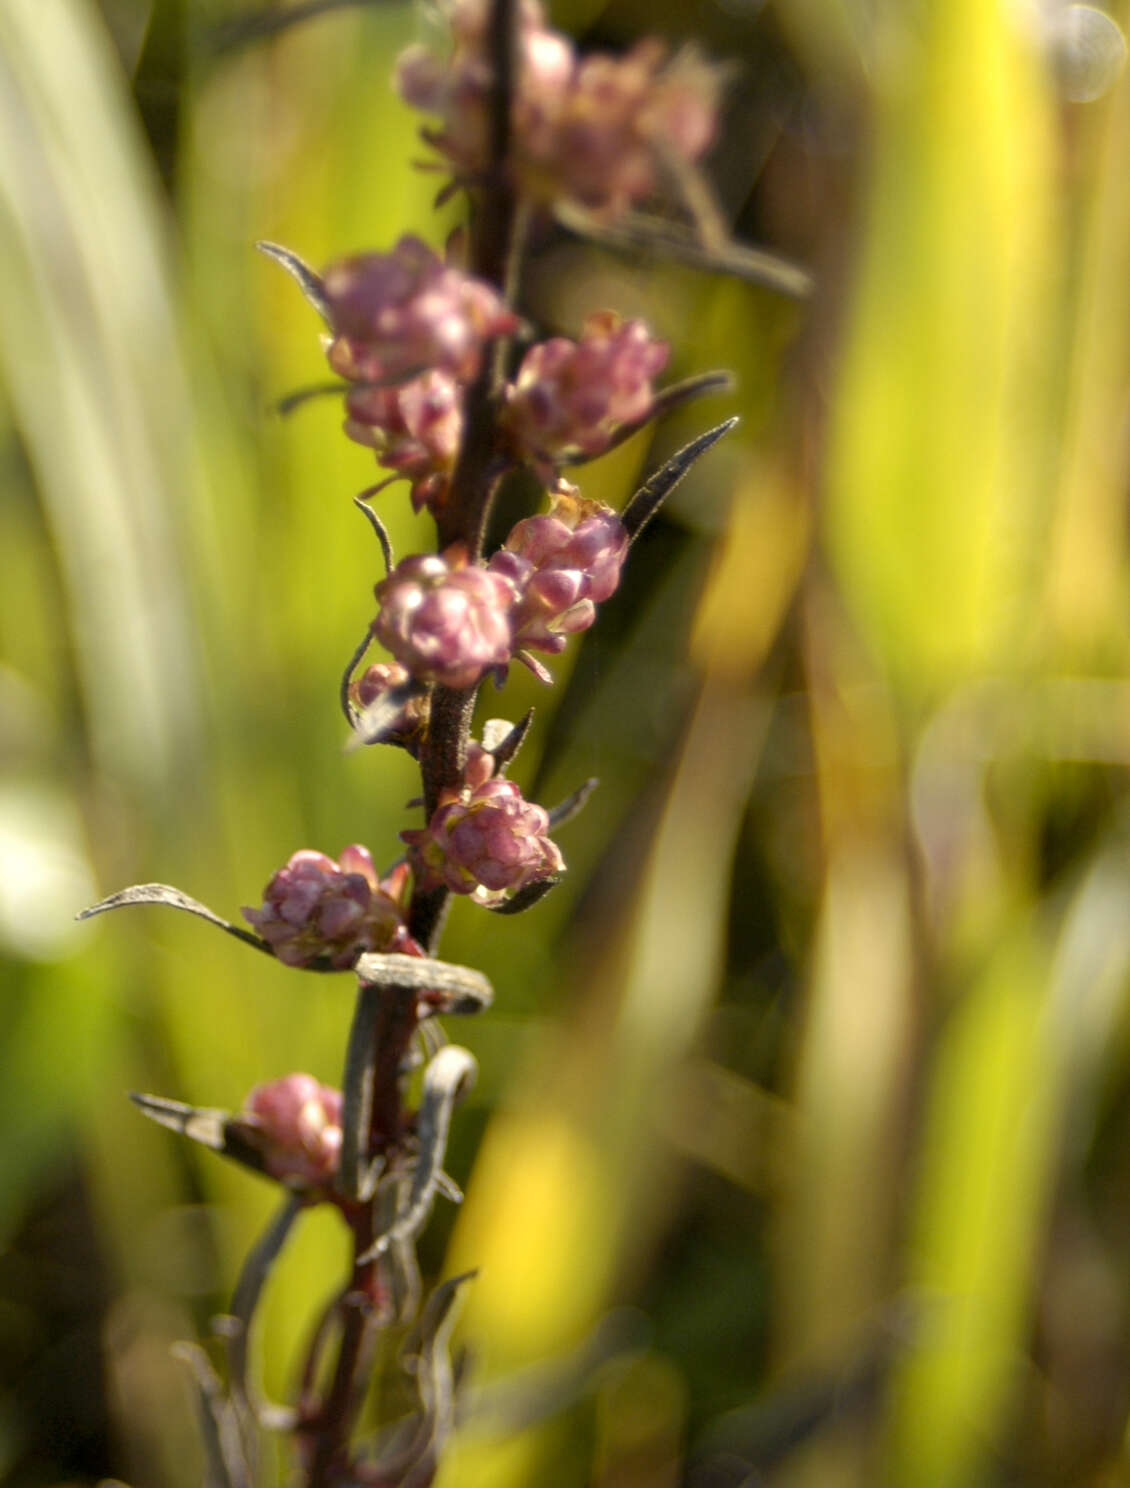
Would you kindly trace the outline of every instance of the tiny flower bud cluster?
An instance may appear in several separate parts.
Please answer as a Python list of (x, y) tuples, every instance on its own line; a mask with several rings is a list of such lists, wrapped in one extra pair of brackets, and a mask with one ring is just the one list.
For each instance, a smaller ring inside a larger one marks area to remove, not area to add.
[(389, 254), (371, 253), (344, 259), (328, 267), (323, 278), (323, 290), (334, 337), (329, 349), (330, 364), (340, 375), (357, 382), (398, 382), (427, 371), (441, 371), (461, 380), (471, 380), (479, 371), (484, 343), (518, 329), (519, 321), (492, 286), (448, 265), (420, 239), (406, 235)]
[(286, 966), (306, 967), (326, 958), (335, 969), (348, 969), (362, 952), (410, 951), (416, 948), (405, 927), (404, 914), (407, 874), (397, 869), (382, 882), (379, 878), (368, 850), (355, 844), (342, 852), (339, 862), (315, 850), (300, 850), (269, 880), (260, 909), (243, 908), (242, 914)]
[[(546, 26), (540, 5), (526, 0), (520, 11), (518, 81), (512, 116), (515, 172), (523, 190), (537, 200), (568, 199), (612, 215), (657, 192), (664, 167), (672, 162), (686, 166), (700, 159), (716, 134), (720, 75), (690, 49), (671, 58), (660, 42), (643, 41), (621, 58), (599, 53), (581, 60), (566, 37)], [(411, 106), (440, 119), (440, 128), (424, 135), (464, 179), (481, 175), (488, 162), (488, 101), (491, 77), (483, 0), (457, 0), (452, 23), (454, 47), (446, 65), (419, 46), (410, 48), (400, 58), (395, 79), (402, 96)]]
[[(489, 155), (488, 101), (492, 75), (487, 55), (487, 5), (481, 0), (458, 0), (451, 14), (453, 54), (446, 64), (421, 45), (409, 47), (397, 61), (395, 84), (408, 105), (441, 119), (441, 129), (424, 133), (426, 140), (449, 159), (462, 177), (481, 175)], [(565, 37), (546, 28), (542, 7), (534, 0), (520, 0), (518, 25), (519, 87), (513, 102), (512, 130), (524, 160), (549, 156), (553, 151), (556, 120), (563, 108), (575, 66), (574, 51)]]
[(599, 503), (582, 499), (569, 489), (556, 495), (550, 513), (525, 519), (516, 524), (503, 549), (491, 558), (490, 569), (507, 577), (519, 596), (511, 612), (513, 649), (531, 648), (555, 655), (564, 649), (567, 638), (590, 627), (595, 619), (596, 604), (608, 598), (616, 589), (629, 541), (627, 532), (613, 511)]
[(650, 39), (640, 42), (620, 59), (598, 53), (579, 63), (565, 110), (558, 124), (553, 166), (558, 193), (613, 216), (658, 192), (667, 162), (687, 167), (702, 158), (716, 134), (721, 74), (690, 47), (670, 58), (661, 42)]
[[(332, 264), (321, 280), (326, 312), (334, 334), (327, 349), (330, 366), (347, 381), (345, 433), (357, 442), (373, 448), (381, 465), (410, 482), (413, 507), (437, 514), (444, 508), (462, 443), (465, 385), (479, 373), (486, 342), (514, 332), (521, 323), (493, 287), (448, 264), (417, 238), (404, 237), (390, 254), (364, 254)], [(623, 321), (611, 310), (590, 315), (577, 342), (558, 336), (532, 348), (525, 356), (515, 382), (505, 390), (503, 423), (511, 457), (529, 461), (549, 485), (563, 460), (591, 458), (609, 448), (619, 429), (645, 421), (654, 406), (652, 380), (668, 362), (667, 344), (652, 338), (642, 320)]]
[(525, 800), (512, 780), (486, 776), (490, 757), (481, 750), (471, 758), (464, 788), (441, 794), (440, 803), (425, 829), (402, 831), (401, 838), (409, 847), (409, 861), (422, 887), (445, 887), (458, 894), (470, 895), (480, 904), (493, 905), (532, 883), (554, 877), (564, 870), (564, 861), (555, 843), (548, 837), (549, 819), (543, 808)]
[[(471, 687), (489, 671), (502, 668), (527, 647), (557, 655), (570, 635), (586, 630), (595, 620), (596, 605), (614, 592), (628, 547), (628, 534), (612, 510), (599, 503), (581, 499), (571, 489), (557, 494), (550, 514), (519, 521), (504, 546), (486, 565), (468, 564), (465, 551), (457, 544), (440, 555), (415, 555), (401, 562), (374, 591), (380, 607), (372, 629), (406, 672), (421, 681), (457, 688)], [(375, 677), (373, 694), (391, 682)]]
[(242, 1120), (253, 1134), (268, 1173), (280, 1181), (299, 1188), (319, 1187), (333, 1178), (338, 1170), (342, 1140), (342, 1097), (339, 1091), (319, 1083), (311, 1074), (295, 1073), (252, 1089), (246, 1100)]
[(461, 385), (448, 372), (433, 370), (399, 386), (353, 386), (347, 394), (345, 433), (358, 443), (374, 448), (380, 465), (409, 480), (413, 509), (439, 512), (444, 504), (461, 441), (463, 425)]
[(506, 424), (518, 447), (552, 479), (555, 461), (565, 454), (593, 457), (608, 449), (619, 427), (645, 421), (653, 406), (652, 380), (667, 364), (670, 348), (663, 342), (652, 338), (642, 320), (623, 321), (614, 311), (604, 311), (588, 316), (578, 343), (559, 336), (534, 346), (525, 355), (514, 383), (507, 389)]
[(414, 508), (442, 509), (462, 438), (462, 386), (477, 375), (486, 342), (516, 330), (520, 322), (491, 286), (446, 263), (419, 239), (406, 235), (390, 254), (365, 254), (330, 265), (322, 281), (333, 336), (327, 352), (331, 368), (354, 385), (347, 394), (345, 432), (357, 442), (374, 448), (381, 465), (410, 481)]
[(415, 555), (401, 562), (375, 589), (380, 608), (373, 626), (374, 633), (410, 674), (420, 680), (457, 688), (470, 687), (492, 668), (505, 665), (511, 656), (509, 612), (515, 596), (506, 579), (466, 560), (466, 552), (456, 544), (443, 555)]

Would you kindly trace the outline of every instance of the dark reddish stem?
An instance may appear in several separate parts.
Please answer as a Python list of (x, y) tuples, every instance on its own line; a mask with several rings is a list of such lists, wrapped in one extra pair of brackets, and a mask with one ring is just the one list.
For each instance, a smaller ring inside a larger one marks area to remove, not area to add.
[[(516, 289), (522, 232), (518, 205), (510, 168), (511, 107), (516, 73), (518, 0), (493, 0), (488, 44), (494, 70), (490, 102), (490, 162), (472, 218), (472, 271), (513, 298)], [(341, 1336), (331, 1380), (323, 1402), (300, 1433), (310, 1447), (307, 1488), (328, 1488), (348, 1472), (348, 1442), (363, 1396), (379, 1316), (376, 1263), (355, 1261), (350, 1288), (336, 1305), (341, 1319)], [(472, 561), (481, 556), (492, 499), (507, 462), (501, 452), (497, 415), (509, 354), (508, 343), (499, 341), (467, 394), (464, 410), (465, 435), (445, 509), (437, 519), (437, 546), (441, 550), (456, 542), (464, 544)], [(408, 1122), (403, 1095), (404, 1066), (417, 1028), (417, 992), (411, 988), (383, 989), (376, 1009), (372, 1043), (373, 1093), (367, 1159), (385, 1158), (386, 1168), (395, 1166)], [(461, 785), (477, 688), (457, 690), (437, 686), (432, 695), (427, 732), (419, 753), (426, 817), (432, 816), (442, 790)], [(444, 889), (416, 889), (408, 913), (409, 933), (431, 954), (436, 948), (450, 894)], [(349, 1216), (354, 1232), (354, 1257), (362, 1256), (375, 1242), (373, 1204), (365, 1203)]]
[(511, 168), (512, 101), (514, 97), (518, 65), (518, 0), (496, 0), (491, 9), (488, 34), (493, 80), (489, 104), (490, 162), (481, 196), (481, 208), (473, 223), (473, 271), (505, 292), (512, 290), (514, 231), (516, 212), (516, 198)]
[(404, 1134), (405, 1120), (401, 1099), (401, 1085), (405, 1064), (417, 1026), (417, 1002), (419, 994), (415, 989), (397, 987), (385, 990), (380, 997), (374, 1051), (374, 1083), (370, 1138), (370, 1154), (391, 1160), (401, 1143)]
[[(341, 1336), (332, 1380), (321, 1405), (300, 1430), (299, 1437), (309, 1442), (308, 1488), (327, 1488), (346, 1474), (349, 1435), (362, 1401), (373, 1347), (376, 1316), (374, 1296), (377, 1280), (377, 1261), (355, 1262), (350, 1286), (333, 1306), (341, 1321)], [(352, 1218), (355, 1256), (363, 1255), (374, 1242), (372, 1205), (363, 1205)]]

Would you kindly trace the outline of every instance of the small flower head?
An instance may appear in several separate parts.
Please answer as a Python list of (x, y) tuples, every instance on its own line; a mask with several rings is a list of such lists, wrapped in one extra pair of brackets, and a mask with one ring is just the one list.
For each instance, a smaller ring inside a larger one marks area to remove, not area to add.
[(280, 961), (289, 966), (307, 967), (327, 957), (334, 968), (347, 969), (363, 951), (404, 951), (410, 939), (404, 924), (405, 876), (394, 873), (383, 882), (379, 879), (368, 850), (355, 844), (343, 851), (338, 862), (314, 849), (297, 851), (268, 882), (260, 909), (243, 908), (244, 918), (257, 930)]
[(642, 320), (623, 321), (615, 312), (605, 311), (588, 316), (579, 342), (556, 337), (533, 347), (524, 357), (514, 383), (507, 390), (506, 422), (521, 451), (551, 472), (555, 459), (569, 452), (592, 457), (607, 449), (619, 428), (645, 420), (653, 405), (652, 379), (665, 367), (670, 353), (667, 344), (652, 338)]
[(615, 214), (658, 192), (665, 158), (691, 165), (705, 152), (715, 133), (721, 74), (688, 50), (670, 60), (661, 42), (644, 39), (621, 58), (596, 53), (580, 63), (566, 110), (558, 125), (555, 155), (552, 164), (562, 193), (598, 211)]
[(372, 629), (377, 637), (414, 678), (456, 688), (470, 687), (492, 668), (505, 665), (510, 657), (510, 611), (515, 591), (504, 576), (467, 562), (465, 552), (456, 544), (443, 555), (415, 555), (401, 562), (375, 589), (380, 608)]
[(399, 386), (354, 386), (347, 395), (345, 433), (355, 441), (375, 449), (379, 464), (410, 480), (412, 504), (416, 512), (427, 508), (435, 515), (444, 504), (461, 441), (463, 422), (461, 389), (451, 374), (434, 370)]
[[(526, 194), (547, 203), (564, 197), (606, 214), (615, 214), (656, 193), (665, 176), (694, 166), (715, 136), (722, 74), (688, 49), (671, 58), (660, 42), (643, 41), (621, 58), (598, 53), (581, 60), (565, 37), (546, 26), (539, 6), (529, 2), (520, 8), (518, 82), (513, 104), (514, 169)], [(441, 127), (424, 135), (464, 178), (480, 175), (488, 164), (490, 65), (482, 0), (456, 0), (453, 16), (454, 51), (446, 64), (415, 46), (398, 63), (397, 84), (407, 103), (439, 119)]]
[(469, 789), (447, 793), (426, 828), (400, 833), (409, 848), (409, 861), (421, 884), (446, 887), (456, 893), (473, 896), (479, 903), (494, 904), (531, 883), (550, 878), (563, 871), (564, 863), (558, 847), (548, 838), (548, 815), (541, 807), (524, 800), (518, 787), (510, 780), (494, 776)]
[(629, 543), (628, 534), (614, 512), (603, 504), (583, 499), (571, 488), (558, 492), (548, 514), (522, 519), (513, 529), (503, 549), (491, 559), (491, 568), (505, 576), (519, 593), (511, 618), (514, 650), (528, 647), (555, 655), (564, 648), (568, 636), (587, 629), (595, 620), (595, 606), (614, 593)]
[(474, 377), (479, 369), (484, 342), (517, 329), (519, 322), (492, 287), (447, 264), (420, 239), (406, 235), (390, 254), (364, 254), (331, 264), (324, 276), (324, 292), (335, 337), (329, 349), (330, 365), (350, 381), (397, 381), (432, 369), (466, 381)]
[[(440, 120), (440, 129), (426, 132), (425, 139), (449, 159), (460, 176), (475, 177), (487, 168), (489, 157), (489, 96), (491, 80), (486, 31), (488, 8), (481, 0), (458, 0), (452, 15), (453, 52), (446, 63), (421, 46), (410, 47), (398, 60), (395, 81), (401, 95), (409, 105)], [(513, 104), (513, 132), (520, 164), (530, 151), (540, 155), (552, 150), (557, 117), (564, 106), (576, 66), (574, 50), (565, 37), (545, 26), (543, 11), (535, 0), (524, 0), (519, 9), (519, 52), (518, 85)]]
[(296, 1073), (254, 1088), (246, 1099), (242, 1118), (262, 1156), (269, 1175), (293, 1187), (306, 1188), (322, 1186), (334, 1177), (338, 1169), (342, 1139), (342, 1097), (339, 1091), (319, 1083), (312, 1075)]

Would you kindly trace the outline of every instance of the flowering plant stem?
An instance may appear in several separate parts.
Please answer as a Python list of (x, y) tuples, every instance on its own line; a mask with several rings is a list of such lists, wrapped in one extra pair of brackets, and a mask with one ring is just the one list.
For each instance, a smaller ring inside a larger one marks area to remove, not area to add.
[[(519, 213), (508, 171), (517, 0), (495, 0), (490, 12), (488, 46), (493, 63), (489, 97), (490, 155), (478, 219), (473, 223), (471, 272), (512, 298), (520, 270)], [(374, 1318), (371, 1298), (376, 1278), (374, 1206), (363, 1205), (352, 1227), (354, 1258), (350, 1287), (342, 1302), (342, 1333), (331, 1385), (316, 1416), (306, 1427), (314, 1446), (307, 1480), (310, 1488), (329, 1488), (340, 1462), (363, 1395)], [(439, 548), (462, 542), (472, 560), (481, 557), (491, 501), (502, 473), (498, 458), (497, 408), (506, 370), (507, 342), (500, 338), (465, 396), (465, 437), (454, 472), (448, 504), (436, 521)], [(372, 1108), (368, 1147), (370, 1159), (381, 1160), (404, 1127), (401, 1071), (416, 1031), (416, 994), (414, 988), (384, 987), (375, 1004), (362, 984), (354, 1017), (373, 1021), (371, 1045)], [(429, 728), (418, 752), (426, 816), (434, 814), (442, 790), (459, 787), (465, 767), (477, 686), (456, 689), (440, 685), (432, 694)], [(450, 896), (446, 888), (416, 886), (406, 915), (411, 936), (432, 955), (436, 950)]]
[[(446, 1353), (462, 1277), (441, 1284), (420, 1313), (415, 1243), (438, 1194), (460, 1197), (443, 1170), (451, 1112), (475, 1079), (474, 1058), (424, 1026), (433, 1015), (475, 1012), (490, 1004), (492, 989), (481, 973), (435, 959), (452, 893), (499, 914), (523, 913), (562, 877), (565, 859), (548, 834), (578, 811), (596, 782), (585, 783), (552, 813), (527, 800), (506, 774), (530, 723), (491, 723), (471, 737), (478, 687), (519, 660), (547, 683), (553, 676), (532, 652), (557, 655), (614, 591), (631, 545), (672, 488), (735, 421), (721, 423), (667, 460), (618, 515), (565, 482), (562, 470), (600, 455), (664, 412), (729, 383), (713, 373), (655, 392), (651, 378), (667, 364), (668, 347), (609, 309), (590, 315), (578, 342), (558, 336), (533, 347), (514, 371), (522, 249), (531, 215), (574, 193), (612, 214), (651, 192), (675, 150), (684, 182), (714, 130), (715, 74), (697, 55), (668, 60), (660, 45), (644, 42), (622, 59), (579, 59), (567, 41), (546, 27), (535, 0), (454, 0), (455, 52), (445, 68), (411, 50), (400, 61), (400, 86), (410, 100), (443, 116), (446, 133), (426, 138), (448, 157), (472, 207), (465, 269), (408, 236), (389, 254), (358, 255), (318, 275), (283, 247), (265, 245), (330, 327), (329, 364), (344, 380), (348, 435), (370, 446), (436, 520), (436, 551), (394, 563), (380, 518), (359, 498), (383, 548), (387, 576), (375, 587), (379, 613), (346, 670), (339, 695), (358, 743), (405, 747), (419, 764), (425, 825), (401, 832), (408, 856), (382, 879), (367, 848), (353, 843), (337, 859), (303, 848), (273, 875), (246, 931), (169, 885), (135, 885), (85, 912), (158, 902), (198, 916), (292, 968), (354, 972), (359, 983), (340, 1092), (301, 1072), (256, 1087), (236, 1115), (149, 1095), (134, 1098), (149, 1117), (285, 1186), (288, 1202), (248, 1260), (226, 1328), (231, 1383), (226, 1401), (202, 1353), (191, 1352), (216, 1482), (251, 1485), (256, 1428), (291, 1431), (304, 1485), (430, 1484), (454, 1419), (454, 1375)], [(294, 1409), (259, 1403), (247, 1378), (247, 1334), (273, 1264), (304, 1207), (334, 1205), (352, 1237), (350, 1273), (316, 1327)], [(352, 1445), (382, 1330), (414, 1323), (400, 1360), (417, 1385), (418, 1412), (359, 1457)], [(484, 552), (492, 505), (502, 478), (524, 465), (547, 487), (551, 511), (519, 520), (497, 553)], [(406, 1102), (406, 1080), (419, 1046), (427, 1056), (417, 1108)], [(354, 677), (374, 636), (395, 658)], [(696, 177), (683, 205), (695, 209), (707, 187)]]

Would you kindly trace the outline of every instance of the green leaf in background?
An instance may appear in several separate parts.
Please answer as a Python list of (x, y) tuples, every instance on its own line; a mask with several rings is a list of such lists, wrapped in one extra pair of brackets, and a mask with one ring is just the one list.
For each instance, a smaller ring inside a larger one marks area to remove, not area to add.
[(48, 515), (64, 578), (68, 627), (75, 648), (92, 749), (102, 770), (152, 785), (166, 781), (181, 753), (191, 750), (197, 722), (196, 673), (173, 515), (194, 488), (186, 373), (176, 333), (166, 237), (153, 174), (122, 92), (117, 58), (85, 0), (11, 0), (0, 15), (0, 269), (5, 287), (5, 312), (0, 322), (0, 366)]
[(1040, 416), (1046, 415), (1045, 391), (1056, 362), (1058, 228), (1050, 197), (1052, 174), (1051, 99), (1032, 36), (1015, 8), (982, 0), (924, 0), (923, 5), (887, 7), (874, 35), (875, 159), (857, 250), (857, 284), (846, 312), (845, 343), (834, 392), (827, 483), (829, 548), (849, 602), (877, 651), (912, 700), (1022, 654), (1030, 625), (1034, 564), (1049, 499)]

